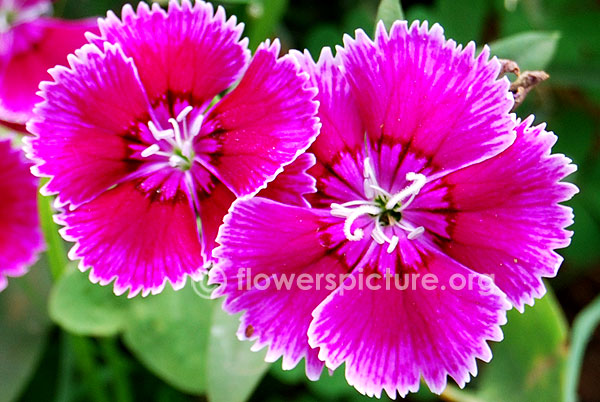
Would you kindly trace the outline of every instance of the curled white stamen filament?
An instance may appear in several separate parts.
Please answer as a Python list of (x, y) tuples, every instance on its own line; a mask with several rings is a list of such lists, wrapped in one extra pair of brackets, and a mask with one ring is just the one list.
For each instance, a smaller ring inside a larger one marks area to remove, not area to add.
[(375, 226), (371, 232), (371, 236), (375, 242), (381, 245), (388, 244), (386, 251), (391, 254), (398, 246), (400, 239), (399, 235), (393, 234), (390, 239), (383, 230), (382, 216), (385, 216), (385, 225), (391, 228), (397, 227), (407, 233), (406, 238), (413, 241), (425, 232), (424, 226), (415, 227), (406, 223), (398, 213), (403, 211), (406, 207), (410, 205), (427, 182), (426, 177), (421, 173), (409, 172), (405, 177), (411, 183), (399, 192), (393, 195), (378, 185), (369, 157), (364, 159), (364, 184), (366, 200), (357, 200), (339, 204), (335, 203), (331, 204), (331, 214), (336, 217), (345, 218), (344, 227), (344, 234), (349, 241), (360, 241), (364, 236), (363, 228), (357, 228), (353, 231), (352, 226), (357, 219), (364, 215), (369, 215), (375, 219)]
[(361, 206), (353, 210), (346, 216), (346, 220), (344, 223), (344, 233), (347, 239), (351, 241), (357, 241), (362, 239), (364, 235), (364, 231), (360, 228), (356, 228), (354, 232), (352, 232), (352, 226), (355, 221), (361, 216), (366, 214), (370, 214), (372, 215), (377, 214), (380, 212), (379, 208), (368, 205), (364, 205), (366, 206)]
[(422, 174), (412, 172), (408, 172), (406, 176), (407, 181), (412, 181), (412, 183), (404, 189), (391, 197), (386, 204), (386, 209), (390, 210), (394, 209), (397, 204), (408, 197), (411, 197), (401, 205), (400, 210), (405, 209), (414, 199), (414, 198), (420, 191), (426, 183), (426, 177)]

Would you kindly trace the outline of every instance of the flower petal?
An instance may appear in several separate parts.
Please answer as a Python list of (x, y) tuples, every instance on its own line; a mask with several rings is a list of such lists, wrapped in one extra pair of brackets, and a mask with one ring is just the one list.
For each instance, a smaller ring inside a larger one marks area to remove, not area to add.
[(86, 202), (120, 181), (139, 167), (139, 162), (130, 160), (130, 145), (137, 140), (130, 135), (138, 121), (147, 123), (150, 107), (131, 60), (125, 57), (119, 47), (106, 44), (103, 52), (92, 45), (86, 45), (69, 58), (70, 68), (59, 67), (49, 70), (55, 81), (41, 84), (41, 95), (45, 100), (36, 107), (35, 116), (28, 124), (28, 130), (36, 136), (27, 144), (28, 156), (38, 163), (34, 170), (35, 175), (52, 177), (44, 189), (44, 194), (48, 195), (58, 193), (57, 202), (60, 206), (70, 202), (74, 206)]
[[(34, 105), (43, 100), (36, 94), (40, 83), (51, 78), (47, 71), (57, 65), (65, 65), (67, 61), (67, 56), (86, 43), (84, 33), (90, 31), (97, 31), (97, 25), (95, 20), (70, 21), (48, 18), (41, 18), (34, 21), (22, 24), (15, 28), (18, 32), (13, 33), (21, 38), (13, 38), (24, 43), (19, 46), (13, 42), (10, 46), (4, 43), (9, 49), (2, 51), (4, 57), (0, 57), (0, 106), (0, 120), (15, 124), (24, 125), (28, 119), (32, 117)], [(25, 41), (24, 36), (32, 37)]]
[[(577, 169), (569, 159), (559, 154), (551, 155), (551, 148), (557, 140), (555, 135), (544, 130), (544, 126), (531, 127), (533, 116), (518, 124), (516, 130), (517, 138), (514, 144), (495, 158), (453, 173), (442, 179), (441, 186), (447, 188), (446, 192), (437, 194), (445, 200), (439, 202), (440, 209), (432, 213), (422, 212), (406, 212), (407, 220), (438, 219), (449, 223), (443, 231), (437, 230), (443, 250), (458, 261), (478, 272), (494, 276), (497, 286), (503, 290), (516, 308), (523, 312), (524, 304), (533, 304), (535, 298), (540, 298), (546, 293), (542, 277), (554, 277), (563, 259), (553, 250), (569, 246), (572, 233), (564, 229), (573, 223), (572, 209), (558, 204), (571, 198), (578, 190), (574, 185), (559, 181)], [(421, 210), (432, 207), (436, 196), (429, 201), (425, 198), (416, 199), (414, 208)]]
[[(323, 364), (317, 360), (316, 352), (309, 347), (306, 333), (311, 319), (311, 311), (338, 285), (337, 276), (346, 273), (346, 267), (341, 264), (341, 260), (328, 253), (328, 227), (332, 225), (332, 219), (328, 212), (300, 207), (289, 206), (258, 197), (249, 200), (236, 202), (226, 217), (217, 241), (222, 245), (213, 251), (218, 263), (210, 272), (211, 282), (221, 284), (214, 296), (225, 296), (224, 309), (232, 314), (245, 310), (238, 333), (239, 338), (256, 340), (253, 349), (258, 350), (268, 344), (267, 361), (274, 361), (283, 356), (282, 368), (291, 370), (304, 356), (307, 360), (307, 375), (312, 379), (318, 378)], [(305, 283), (302, 278), (309, 281), (320, 276), (319, 282)], [(333, 280), (325, 278), (331, 274)]]
[(313, 207), (327, 207), (332, 202), (344, 202), (357, 196), (362, 196), (363, 190), (363, 170), (356, 171), (347, 168), (348, 160), (354, 161), (360, 159), (356, 167), (362, 166), (364, 159), (364, 148), (365, 129), (361, 120), (356, 102), (340, 66), (339, 58), (334, 58), (329, 48), (323, 48), (319, 60), (315, 63), (308, 52), (301, 53), (297, 51), (290, 52), (299, 62), (303, 70), (309, 74), (313, 85), (318, 88), (319, 111), (318, 115), (322, 125), (319, 135), (309, 150), (317, 156), (317, 162), (310, 172), (317, 180), (318, 193), (309, 195), (308, 199)]
[(311, 153), (303, 153), (295, 161), (285, 167), (281, 173), (273, 181), (268, 184), (266, 188), (260, 191), (257, 195), (264, 198), (268, 198), (285, 204), (299, 206), (310, 206), (304, 196), (316, 192), (316, 179), (306, 172), (315, 165), (315, 156)]
[(91, 41), (99, 46), (105, 41), (119, 44), (127, 56), (132, 57), (137, 68), (142, 82), (152, 103), (164, 100), (168, 96), (183, 98), (197, 106), (207, 106), (217, 94), (225, 90), (237, 80), (248, 62), (250, 56), (246, 39), (240, 41), (243, 25), (236, 23), (235, 17), (226, 19), (224, 8), (220, 7), (214, 12), (212, 4), (197, 0), (193, 6), (189, 0), (178, 1), (172, 0), (169, 4), (168, 15), (156, 2), (151, 9), (144, 2), (140, 2), (136, 13), (130, 5), (124, 6), (121, 20), (112, 12), (108, 13), (107, 18), (99, 22), (101, 33), (100, 37), (90, 37)]
[(37, 190), (38, 180), (32, 176), (29, 170), (30, 164), (24, 161), (24, 156), (20, 150), (12, 149), (10, 139), (2, 139), (0, 143), (0, 190), (2, 197), (0, 212), (0, 292), (7, 286), (7, 277), (14, 277), (23, 275), (27, 272), (27, 268), (35, 262), (38, 253), (45, 247), (39, 225), (37, 206)]
[(298, 65), (292, 57), (288, 55), (278, 58), (280, 46), (277, 40), (272, 44), (265, 42), (259, 46), (251, 63), (240, 83), (231, 93), (227, 95), (209, 112), (200, 134), (196, 139), (196, 151), (204, 160), (206, 167), (231, 189), (238, 196), (254, 194), (281, 171), (282, 167), (290, 163), (309, 147), (318, 133), (317, 104), (314, 100), (315, 91), (308, 81), (307, 75), (300, 72)]
[(227, 213), (230, 207), (236, 198), (232, 192), (222, 183), (212, 176), (213, 187), (208, 192), (202, 191), (198, 193), (199, 213), (202, 230), (202, 253), (204, 260), (208, 262), (212, 260), (212, 251), (217, 245), (216, 240), (219, 228), (223, 223), (223, 219)]
[(364, 149), (364, 134), (365, 130), (358, 111), (357, 104), (353, 97), (346, 79), (339, 66), (339, 60), (334, 58), (329, 48), (323, 48), (319, 60), (315, 63), (307, 50), (303, 53), (295, 51), (290, 52), (299, 62), (303, 71), (308, 73), (312, 83), (319, 91), (316, 99), (319, 103), (319, 117), (322, 125), (319, 135), (311, 147), (311, 151), (315, 154), (319, 163), (330, 165), (334, 165), (340, 152), (346, 152), (351, 154)]
[(436, 24), (429, 30), (426, 22), (420, 26), (415, 22), (409, 29), (405, 21), (394, 24), (388, 36), (382, 23), (378, 27), (375, 43), (362, 31), (358, 29), (355, 40), (348, 36), (344, 38), (345, 47), (340, 50), (346, 77), (352, 89), (368, 134), (373, 143), (402, 144), (414, 154), (421, 155), (428, 159), (428, 164), (434, 167), (433, 178), (491, 157), (506, 149), (514, 140), (514, 118), (509, 114), (513, 101), (508, 91), (509, 81), (505, 78), (496, 80), (501, 66), (495, 58), (488, 62), (489, 51), (486, 47), (479, 56), (475, 57), (475, 46), (472, 42), (463, 50), (450, 40), (446, 41), (441, 27)]
[(188, 275), (197, 280), (202, 273), (202, 263), (200, 243), (194, 210), (187, 194), (179, 189), (173, 197), (165, 198), (157, 191), (146, 192), (142, 181), (130, 181), (119, 185), (73, 211), (67, 212), (57, 217), (57, 221), (66, 226), (60, 231), (65, 239), (76, 243), (69, 253), (69, 257), (74, 260), (81, 258), (80, 269), (84, 271), (91, 267), (90, 279), (105, 286), (115, 279), (114, 287), (116, 295), (130, 290), (129, 296), (133, 297), (142, 291), (143, 295), (160, 293), (168, 280), (176, 290), (183, 287)]
[[(418, 389), (421, 375), (433, 393), (440, 393), (445, 388), (448, 374), (462, 387), (477, 370), (475, 357), (489, 362), (491, 353), (486, 340), (501, 340), (502, 334), (499, 326), (506, 322), (505, 310), (510, 307), (503, 295), (490, 281), (482, 281), (481, 275), (473, 273), (442, 254), (422, 255), (427, 272), (436, 277), (436, 286), (420, 276), (403, 283), (390, 276), (386, 285), (386, 276), (360, 277), (362, 270), (354, 270), (343, 286), (334, 292), (315, 309), (308, 333), (310, 346), (320, 348), (319, 357), (329, 369), (335, 370), (345, 362), (347, 382), (363, 394), (380, 397), (383, 389), (393, 399), (397, 393), (403, 396)], [(457, 275), (464, 278), (472, 278), (472, 285), (459, 289), (452, 282)]]

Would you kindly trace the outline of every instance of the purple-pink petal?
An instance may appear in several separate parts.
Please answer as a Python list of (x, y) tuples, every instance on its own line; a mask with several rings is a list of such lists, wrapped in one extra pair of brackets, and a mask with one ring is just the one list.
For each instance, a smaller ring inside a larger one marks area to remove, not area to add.
[(215, 12), (211, 3), (197, 1), (194, 5), (188, 0), (183, 0), (180, 5), (178, 1), (170, 1), (168, 13), (156, 3), (150, 8), (145, 2), (140, 2), (136, 12), (129, 4), (123, 8), (121, 20), (114, 13), (109, 12), (107, 18), (99, 21), (101, 36), (90, 36), (90, 41), (100, 47), (106, 42), (117, 44), (122, 48), (125, 55), (132, 58), (151, 103), (170, 101), (169, 97), (184, 98), (194, 105), (206, 107), (216, 95), (225, 90), (238, 79), (247, 65), (250, 55), (247, 45), (247, 39), (241, 39), (243, 26), (237, 23), (235, 17), (226, 18), (224, 9), (219, 6)]
[(198, 213), (200, 218), (202, 234), (202, 255), (205, 261), (212, 261), (212, 252), (217, 246), (216, 240), (219, 229), (223, 222), (223, 218), (227, 213), (231, 204), (235, 201), (236, 197), (228, 187), (213, 176), (212, 177), (211, 183), (208, 191), (200, 191), (197, 193)]
[(433, 224), (429, 227), (438, 235), (442, 249), (451, 256), (475, 271), (494, 276), (496, 284), (506, 293), (509, 300), (521, 312), (526, 304), (532, 305), (535, 298), (540, 298), (546, 293), (542, 278), (555, 276), (563, 258), (553, 250), (569, 246), (572, 232), (565, 229), (573, 223), (572, 209), (558, 204), (571, 198), (578, 190), (574, 185), (560, 181), (577, 169), (569, 159), (559, 154), (551, 155), (551, 148), (558, 138), (552, 133), (545, 131), (544, 126), (532, 126), (533, 116), (519, 123), (516, 129), (517, 139), (513, 145), (496, 157), (448, 175), (436, 186), (437, 194), (426, 195), (415, 202), (415, 212), (408, 212), (414, 219), (440, 223), (436, 229)]
[[(215, 296), (225, 295), (224, 309), (233, 314), (245, 310), (238, 333), (241, 338), (255, 340), (253, 349), (257, 350), (269, 344), (267, 360), (272, 362), (283, 356), (282, 367), (287, 370), (295, 367), (302, 358), (307, 358), (306, 371), (310, 379), (317, 379), (324, 364), (317, 359), (317, 351), (310, 348), (308, 344), (307, 332), (311, 319), (311, 312), (336, 286), (339, 276), (345, 273), (347, 268), (336, 258), (328, 253), (329, 236), (328, 229), (332, 220), (328, 213), (314, 209), (286, 205), (266, 199), (256, 197), (249, 200), (236, 202), (225, 219), (226, 223), (221, 229), (217, 241), (222, 245), (213, 252), (218, 263), (209, 271), (211, 282), (223, 284), (215, 291)], [(300, 278), (304, 276), (309, 279), (321, 276), (319, 283), (304, 288)], [(326, 282), (326, 275), (333, 275), (333, 282)]]
[(257, 196), (277, 201), (285, 204), (299, 206), (310, 206), (306, 199), (307, 195), (312, 194), (316, 192), (316, 179), (306, 172), (315, 165), (315, 156), (311, 153), (306, 152), (302, 154), (293, 162), (285, 167), (281, 173), (273, 181), (268, 184), (266, 188), (260, 191)]
[(139, 162), (127, 158), (132, 154), (130, 147), (132, 140), (127, 134), (140, 122), (149, 120), (150, 106), (131, 59), (126, 58), (118, 46), (106, 44), (103, 51), (92, 45), (86, 45), (77, 51), (75, 56), (69, 56), (70, 68), (57, 67), (49, 71), (55, 81), (41, 83), (41, 93), (45, 100), (36, 107), (35, 116), (28, 124), (28, 130), (37, 137), (28, 139), (27, 154), (37, 163), (34, 174), (52, 178), (43, 190), (45, 195), (58, 194), (57, 204), (77, 206), (94, 198), (107, 189), (120, 182), (139, 167)]
[(201, 247), (192, 202), (184, 191), (178, 190), (174, 197), (162, 198), (160, 190), (147, 192), (140, 180), (122, 183), (76, 209), (57, 216), (57, 221), (66, 227), (60, 230), (65, 239), (76, 243), (69, 253), (70, 259), (81, 259), (79, 267), (82, 271), (90, 269), (90, 280), (106, 285), (114, 281), (115, 293), (121, 294), (129, 290), (129, 298), (141, 292), (143, 295), (160, 293), (168, 280), (176, 290), (183, 287), (188, 276), (198, 280), (202, 273)]
[(345, 46), (341, 51), (341, 60), (354, 97), (359, 106), (359, 111), (369, 137), (374, 142), (389, 142), (402, 145), (427, 159), (431, 177), (436, 177), (491, 157), (508, 147), (514, 141), (513, 118), (508, 113), (514, 103), (508, 90), (509, 82), (506, 78), (496, 79), (501, 66), (496, 59), (489, 60), (489, 50), (485, 47), (479, 56), (475, 56), (475, 46), (472, 42), (463, 49), (451, 40), (446, 41), (441, 27), (436, 24), (429, 29), (427, 23), (420, 24), (414, 22), (409, 29), (406, 21), (394, 23), (389, 35), (381, 22), (378, 27), (375, 42), (371, 41), (363, 31), (357, 31), (355, 40), (346, 35), (344, 39)]
[[(503, 295), (495, 286), (443, 254), (431, 253), (422, 256), (428, 273), (434, 274), (438, 284), (433, 288), (422, 280), (409, 280), (405, 289), (398, 288), (393, 277), (386, 286), (385, 277), (373, 279), (369, 288), (349, 285), (353, 280), (359, 283), (362, 270), (355, 270), (345, 284), (323, 301), (313, 312), (313, 319), (308, 333), (310, 345), (319, 349), (319, 356), (331, 370), (344, 363), (347, 381), (363, 394), (380, 397), (383, 389), (393, 399), (397, 393), (403, 396), (418, 389), (421, 376), (433, 392), (440, 393), (445, 388), (448, 374), (462, 387), (477, 370), (475, 358), (490, 361), (491, 353), (486, 341), (499, 341), (503, 338), (500, 326), (506, 322), (505, 310), (510, 308)], [(455, 276), (472, 278), (472, 286), (459, 289), (452, 283)]]
[(331, 164), (338, 158), (339, 152), (353, 153), (364, 149), (364, 138), (365, 130), (364, 125), (360, 118), (359, 111), (356, 100), (351, 96), (350, 87), (344, 75), (340, 69), (340, 58), (334, 58), (329, 48), (323, 48), (319, 60), (315, 63), (308, 51), (301, 53), (295, 50), (291, 53), (299, 62), (303, 70), (310, 75), (311, 81), (318, 90), (316, 99), (319, 103), (319, 117), (322, 125), (318, 138), (311, 147), (311, 151), (315, 153), (319, 164)]
[(34, 105), (42, 100), (36, 93), (40, 82), (51, 78), (47, 70), (57, 65), (67, 65), (67, 55), (87, 42), (83, 33), (97, 31), (97, 25), (95, 20), (68, 21), (44, 17), (13, 27), (9, 32), (0, 35), (0, 93), (0, 119), (9, 123), (23, 125), (32, 117)]
[(318, 134), (317, 104), (314, 100), (315, 90), (309, 83), (307, 74), (301, 72), (298, 65), (290, 55), (279, 57), (280, 45), (277, 40), (271, 44), (267, 41), (259, 46), (251, 63), (237, 87), (212, 108), (207, 116), (201, 132), (196, 141), (196, 148), (201, 155), (206, 150), (205, 163), (208, 169), (232, 190), (237, 197), (256, 193), (259, 188), (263, 187), (280, 173), (283, 166), (288, 165), (310, 146)]
[(37, 191), (38, 181), (30, 172), (30, 163), (26, 162), (21, 150), (12, 149), (10, 139), (2, 139), (0, 143), (0, 188), (2, 195), (0, 211), (0, 292), (8, 285), (8, 277), (17, 277), (25, 274), (29, 266), (35, 262), (40, 251), (44, 248), (44, 244), (39, 224), (37, 204)]

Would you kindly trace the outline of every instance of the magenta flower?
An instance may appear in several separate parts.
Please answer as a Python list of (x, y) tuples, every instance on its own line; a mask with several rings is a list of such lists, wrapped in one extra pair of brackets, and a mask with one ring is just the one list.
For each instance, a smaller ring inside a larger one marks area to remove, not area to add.
[(70, 21), (47, 17), (53, 7), (50, 0), (0, 0), (0, 119), (12, 127), (23, 129), (26, 121), (31, 117), (34, 105), (43, 99), (36, 95), (40, 82), (49, 79), (48, 69), (58, 64), (66, 64), (66, 56), (85, 43), (84, 32), (89, 31), (97, 31), (97, 24), (95, 20)]
[[(316, 91), (293, 57), (288, 55), (278, 58), (279, 42), (261, 44), (251, 62), (246, 39), (241, 39), (242, 27), (234, 18), (227, 19), (221, 6), (214, 12), (210, 3), (171, 0), (167, 13), (156, 4), (151, 8), (140, 2), (136, 12), (129, 6), (124, 7), (121, 20), (111, 13), (99, 23), (101, 36), (90, 36), (90, 42), (69, 58), (70, 68), (59, 67), (50, 71), (55, 81), (41, 84), (41, 92), (45, 101), (36, 107), (36, 116), (27, 126), (36, 136), (30, 141), (29, 154), (38, 163), (34, 171), (37, 175), (52, 177), (43, 194), (57, 194), (57, 205), (67, 209), (57, 220), (66, 226), (62, 231), (63, 238), (77, 243), (70, 252), (71, 259), (81, 258), (80, 269), (90, 269), (90, 280), (105, 285), (113, 281), (116, 294), (130, 290), (129, 296), (161, 292), (167, 280), (177, 289), (183, 286), (188, 275), (196, 279), (205, 272), (203, 264), (210, 261), (217, 230), (234, 198), (254, 195), (310, 145), (318, 132)], [(238, 84), (215, 104), (215, 99), (239, 80)]]
[(439, 393), (445, 388), (448, 374), (462, 387), (477, 371), (476, 358), (489, 362), (491, 354), (487, 341), (501, 341), (506, 310), (513, 306), (520, 309), (545, 293), (542, 277), (554, 277), (562, 260), (553, 250), (569, 244), (571, 233), (563, 229), (572, 223), (572, 210), (557, 203), (571, 198), (577, 187), (559, 181), (576, 169), (565, 156), (549, 154), (556, 137), (541, 126), (531, 127), (533, 118), (514, 122), (508, 79), (497, 79), (500, 66), (496, 59), (488, 60), (489, 49), (476, 56), (473, 42), (463, 48), (444, 38), (441, 26), (395, 24), (388, 34), (380, 23), (374, 43), (359, 29), (355, 39), (346, 36), (336, 59), (327, 48), (315, 65), (309, 54), (295, 54), (319, 88), (321, 134), (310, 149), (316, 156), (316, 164), (308, 171), (317, 179), (317, 193), (306, 195), (313, 208), (288, 205), (260, 197), (235, 202), (219, 233), (211, 281), (221, 284), (214, 296), (226, 295), (224, 307), (230, 314), (244, 311), (238, 336), (255, 340), (254, 349), (268, 345), (267, 360), (274, 361), (283, 355), (282, 368), (291, 370), (304, 356), (308, 378), (317, 379), (324, 365), (333, 371), (344, 363), (347, 381), (361, 393), (379, 397), (384, 389), (391, 398), (418, 390), (421, 376), (432, 391)]
[(28, 268), (37, 260), (38, 254), (44, 248), (44, 244), (39, 225), (37, 205), (37, 191), (38, 181), (30, 172), (30, 163), (26, 161), (22, 152), (12, 148), (10, 139), (0, 139), (0, 189), (2, 196), (0, 210), (0, 291), (4, 290), (8, 283), (7, 278), (21, 276), (25, 274)]

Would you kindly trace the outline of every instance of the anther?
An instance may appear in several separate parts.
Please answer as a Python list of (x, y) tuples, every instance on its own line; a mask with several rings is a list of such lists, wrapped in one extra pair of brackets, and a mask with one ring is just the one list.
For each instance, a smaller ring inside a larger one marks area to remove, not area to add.
[(422, 235), (425, 231), (424, 227), (423, 226), (420, 226), (408, 233), (407, 237), (410, 241)]
[(185, 108), (180, 112), (176, 118), (176, 119), (178, 122), (182, 122), (193, 109), (193, 107), (192, 106), (188, 106)]
[(387, 250), (386, 249), (387, 253), (392, 253), (398, 244), (399, 243), (399, 239), (398, 236), (394, 235), (389, 243)]
[(141, 152), (141, 156), (144, 157), (148, 157), (155, 154), (160, 151), (160, 147), (156, 144), (152, 144)]

